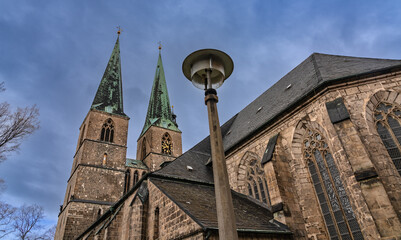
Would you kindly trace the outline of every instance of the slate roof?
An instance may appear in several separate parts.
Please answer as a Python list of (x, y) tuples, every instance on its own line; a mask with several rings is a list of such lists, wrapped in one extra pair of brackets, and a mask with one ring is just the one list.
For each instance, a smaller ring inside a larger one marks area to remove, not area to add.
[(121, 67), (120, 52), (119, 41), (119, 37), (118, 37), (103, 76), (100, 83), (96, 94), (90, 109), (95, 109), (109, 113), (121, 115), (126, 116), (123, 110), (122, 82)]
[[(288, 108), (295, 104), (305, 96), (309, 94), (322, 85), (334, 82), (340, 79), (377, 71), (387, 68), (397, 66), (401, 66), (401, 60), (376, 59), (370, 58), (363, 58), (342, 56), (314, 53), (282, 78), (275, 84), (262, 94), (246, 107), (238, 113), (236, 119), (232, 125), (230, 135), (224, 137), (224, 150), (228, 150), (240, 142), (244, 138), (256, 131)], [(287, 89), (290, 84), (292, 86)], [(260, 111), (257, 110), (262, 107)]]
[[(401, 66), (401, 60), (395, 60), (364, 58), (342, 56), (314, 53), (287, 74), (271, 87), (233, 117), (222, 125), (222, 133), (225, 152), (237, 144), (245, 138), (272, 121), (281, 113), (300, 101), (304, 97), (309, 94), (324, 84), (333, 83), (337, 80), (364, 74), (381, 71), (388, 68)], [(154, 173), (159, 175), (204, 182), (213, 182), (212, 168), (205, 166), (210, 157), (210, 141), (208, 136), (196, 145), (167, 166)], [(194, 170), (190, 172), (185, 168), (190, 165)]]
[[(206, 165), (210, 159), (210, 151), (211, 153), (210, 145), (210, 141), (209, 137), (207, 137), (192, 148), (183, 154), (166, 166), (159, 170), (153, 173), (153, 174), (167, 177), (171, 177), (179, 179), (186, 179), (192, 181), (202, 182), (209, 183), (213, 184), (213, 171), (210, 165)], [(232, 123), (236, 120), (236, 116), (234, 116), (221, 127), (222, 135), (226, 135), (230, 128)], [(191, 166), (193, 170), (188, 171), (187, 166)]]
[[(164, 180), (155, 178), (151, 178), (150, 181), (154, 184), (193, 219), (205, 229), (217, 229), (218, 227), (215, 201), (215, 194), (213, 186), (209, 185), (196, 184), (192, 184), (179, 181)], [(232, 191), (233, 201), (237, 227), (241, 231), (253, 231), (290, 234), (291, 233), (286, 226), (273, 220), (273, 216), (266, 205), (261, 204), (254, 200), (244, 195)]]

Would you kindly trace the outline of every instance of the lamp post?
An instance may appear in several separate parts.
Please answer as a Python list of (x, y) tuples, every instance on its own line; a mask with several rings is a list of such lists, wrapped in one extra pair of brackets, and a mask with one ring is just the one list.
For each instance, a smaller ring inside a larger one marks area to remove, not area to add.
[(219, 239), (224, 240), (236, 240), (238, 239), (233, 205), (226, 164), (221, 131), (218, 117), (217, 106), (218, 98), (215, 88), (220, 87), (223, 83), (231, 74), (233, 70), (233, 61), (227, 54), (221, 51), (213, 49), (204, 49), (193, 52), (185, 59), (182, 67), (184, 75), (188, 79), (197, 87), (205, 90), (205, 104), (207, 104), (210, 134), (210, 140), (212, 156), (217, 215), (219, 232)]

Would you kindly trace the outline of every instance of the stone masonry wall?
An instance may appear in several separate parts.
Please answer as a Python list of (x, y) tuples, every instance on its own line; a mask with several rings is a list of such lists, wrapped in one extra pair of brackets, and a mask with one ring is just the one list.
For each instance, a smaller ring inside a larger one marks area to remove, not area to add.
[(149, 208), (147, 220), (147, 237), (150, 239), (154, 239), (154, 234), (155, 230), (154, 228), (155, 210), (158, 206), (159, 210), (159, 240), (170, 239), (176, 239), (185, 236), (189, 235), (194, 232), (201, 230), (201, 227), (195, 222), (179, 207), (164, 194), (149, 180), (148, 186), (149, 190)]
[(61, 239), (66, 240), (74, 239), (81, 233), (85, 230), (100, 216), (99, 213), (101, 214), (111, 206), (105, 205), (94, 204), (86, 203), (74, 202), (70, 202), (67, 206), (62, 215), (59, 219), (57, 226), (55, 238), (57, 240)]
[(74, 190), (74, 199), (84, 199), (89, 200), (110, 202), (114, 202), (120, 199), (123, 193), (124, 187), (124, 177), (125, 173), (121, 171), (116, 171), (114, 170), (96, 167), (80, 166), (77, 170), (77, 179)]
[[(280, 137), (277, 143), (282, 149), (279, 154), (280, 158), (274, 157), (272, 165), (265, 166), (266, 176), (269, 180), (269, 190), (273, 205), (281, 200), (285, 208), (292, 213), (302, 213), (289, 216), (275, 216), (280, 220), (286, 223), (293, 232), (297, 229), (305, 229), (307, 239), (328, 239), (327, 232), (311, 180), (308, 168), (303, 158), (303, 134), (299, 127), (299, 123), (304, 123), (321, 133), (327, 141), (353, 209), (365, 239), (374, 239), (401, 236), (394, 224), (399, 222), (401, 195), (401, 178), (398, 174), (374, 126), (368, 122), (373, 118), (366, 112), (373, 107), (368, 105), (372, 98), (379, 98), (374, 94), (380, 91), (390, 92), (381, 94), (381, 98), (395, 101), (397, 104), (401, 104), (401, 80), (400, 73), (366, 79), (331, 87), (308, 101), (305, 105), (298, 107), (295, 111), (284, 116), (277, 122), (264, 129), (234, 150), (226, 155), (230, 184), (232, 188), (240, 192), (245, 191), (238, 188), (242, 185), (238, 180), (240, 162), (244, 155), (250, 152), (256, 155), (261, 161), (268, 141), (274, 135), (280, 132)], [(387, 197), (381, 198), (384, 192), (379, 191), (376, 195), (364, 194), (363, 186), (356, 180), (354, 170), (345, 147), (358, 149), (362, 143), (366, 146), (366, 161), (371, 161), (378, 174), (378, 180), (385, 190)], [(339, 136), (334, 126), (330, 121), (325, 104), (341, 96), (351, 116), (351, 122), (356, 126), (356, 133), (362, 142), (354, 141), (344, 141), (343, 136)], [(383, 219), (378, 210), (373, 210), (374, 206), (383, 206), (386, 211), (396, 213), (397, 217), (391, 215), (393, 220), (385, 222), (377, 219)], [(284, 194), (276, 189), (296, 189), (289, 194)], [(284, 180), (283, 175), (293, 180), (279, 182), (278, 178)], [(296, 239), (302, 239), (301, 233)], [(399, 92), (391, 94), (392, 90)], [(377, 226), (380, 226), (380, 232)]]

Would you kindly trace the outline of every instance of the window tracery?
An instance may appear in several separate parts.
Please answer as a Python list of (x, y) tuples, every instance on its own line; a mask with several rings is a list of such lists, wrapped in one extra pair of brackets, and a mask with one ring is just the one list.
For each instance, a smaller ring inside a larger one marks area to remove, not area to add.
[(375, 109), (374, 113), (374, 117), (377, 131), (393, 162), (399, 174), (401, 175), (401, 128), (400, 124), (401, 120), (401, 107), (391, 103), (380, 102)]
[(249, 163), (249, 164), (246, 175), (246, 179), (249, 197), (250, 196), (266, 204), (270, 205), (270, 198), (266, 180), (265, 177), (263, 169), (262, 169), (260, 164), (256, 159), (252, 159)]
[(363, 237), (344, 187), (340, 177), (339, 171), (335, 163), (327, 143), (321, 134), (316, 131), (306, 128), (303, 145), (303, 154), (308, 166), (315, 192), (318, 199), (323, 216), (329, 235), (331, 239), (363, 239)]
[(172, 153), (172, 143), (170, 135), (167, 133), (165, 133), (162, 138), (161, 146), (162, 150), (163, 155), (164, 154), (171, 155)]
[(107, 119), (109, 120), (106, 120), (102, 127), (100, 139), (102, 141), (113, 142), (114, 138), (114, 125), (112, 119)]

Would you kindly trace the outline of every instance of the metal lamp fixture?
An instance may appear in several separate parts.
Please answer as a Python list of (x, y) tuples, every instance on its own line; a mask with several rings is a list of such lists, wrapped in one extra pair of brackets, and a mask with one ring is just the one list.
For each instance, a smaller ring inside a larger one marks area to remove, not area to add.
[(194, 52), (188, 56), (184, 61), (182, 67), (185, 77), (191, 81), (195, 87), (202, 89), (216, 89), (221, 86), (226, 79), (230, 76), (233, 71), (234, 64), (231, 58), (225, 53), (219, 50), (211, 49), (203, 49)]
[(226, 79), (230, 76), (233, 70), (233, 61), (227, 54), (221, 51), (213, 49), (204, 49), (193, 52), (185, 59), (182, 67), (184, 75), (188, 79), (198, 88), (205, 90), (205, 104), (207, 105), (208, 113), (210, 135), (210, 139), (213, 167), (213, 171), (215, 191), (217, 216), (220, 240), (237, 240), (238, 238), (234, 211), (226, 164), (222, 138), (216, 103), (218, 102), (217, 93), (215, 89), (221, 86)]

